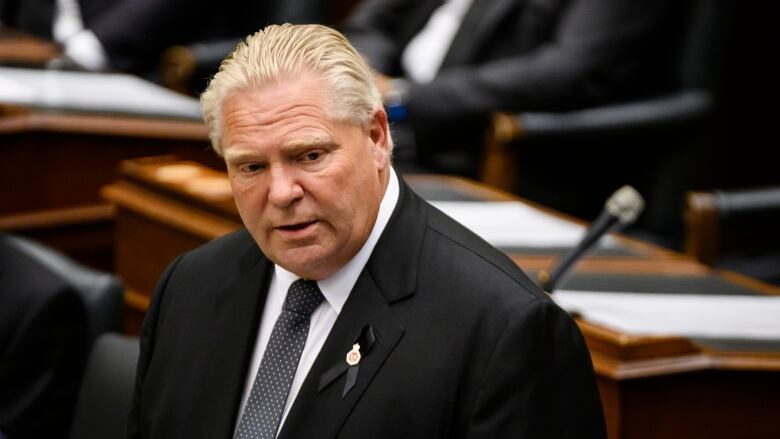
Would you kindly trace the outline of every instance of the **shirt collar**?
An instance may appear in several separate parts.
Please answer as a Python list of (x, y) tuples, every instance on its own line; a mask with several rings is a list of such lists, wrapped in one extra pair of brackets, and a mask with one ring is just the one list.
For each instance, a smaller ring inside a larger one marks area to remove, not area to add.
[[(389, 181), (379, 208), (376, 220), (371, 232), (364, 244), (358, 252), (350, 261), (328, 278), (317, 281), (319, 287), (328, 304), (339, 314), (360, 274), (368, 261), (378, 240), (386, 226), (394, 210), (399, 198), (399, 181), (394, 169), (390, 167)], [(278, 282), (283, 291), (287, 291), (292, 283), (300, 277), (275, 264), (275, 275)]]

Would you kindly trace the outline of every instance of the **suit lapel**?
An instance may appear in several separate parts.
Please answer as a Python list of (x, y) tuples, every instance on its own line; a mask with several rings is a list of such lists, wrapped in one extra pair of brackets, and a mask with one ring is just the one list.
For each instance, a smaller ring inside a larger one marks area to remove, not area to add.
[[(397, 302), (409, 299), (415, 293), (420, 248), (425, 231), (425, 219), (419, 205), (422, 201), (401, 181), (401, 188), (398, 205), (334, 325), (323, 347), (302, 386), (278, 437), (282, 439), (291, 439), (303, 437), (334, 438), (359, 400), (403, 337), (405, 331), (403, 319), (393, 306)], [(371, 326), (377, 340), (359, 363), (356, 384), (343, 396), (346, 379), (345, 358), (356, 337), (365, 326)]]
[[(389, 312), (388, 305), (378, 291), (372, 279), (364, 272), (358, 281), (308, 375), (303, 385), (279, 435), (279, 439), (291, 439), (303, 437), (317, 437), (326, 438), (335, 437), (346, 419), (386, 359), (403, 336), (404, 328)], [(346, 374), (341, 373), (324, 380), (333, 369), (345, 365), (345, 358), (352, 345), (352, 341), (365, 325), (371, 325), (377, 338), (370, 352), (360, 360), (356, 385), (342, 398)]]
[(208, 430), (222, 437), (232, 437), (251, 357), (255, 343), (261, 312), (266, 298), (273, 265), (262, 255), (257, 247), (252, 245), (238, 262), (240, 266), (240, 275), (236, 282), (215, 296), (213, 304), (213, 324), (209, 331), (214, 337), (209, 345), (203, 347), (206, 351), (211, 363), (208, 367), (213, 368), (215, 362), (219, 364), (220, 374), (211, 374), (203, 380), (204, 394), (209, 400)]

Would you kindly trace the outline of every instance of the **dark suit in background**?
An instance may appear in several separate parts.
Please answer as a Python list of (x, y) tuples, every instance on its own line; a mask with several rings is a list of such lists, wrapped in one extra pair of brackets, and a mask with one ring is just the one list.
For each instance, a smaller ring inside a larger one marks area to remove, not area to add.
[[(402, 181), (398, 205), (302, 386), (278, 437), (282, 439), (339, 438), (598, 438), (605, 437), (603, 417), (587, 349), (573, 320), (540, 291), (507, 257), (420, 199)], [(131, 438), (230, 438), (237, 420), (240, 401), (273, 266), (246, 231), (242, 230), (180, 257), (164, 272), (142, 330), (142, 348), (130, 434)], [(370, 325), (377, 339), (361, 360), (356, 385), (343, 398), (345, 358), (359, 332)]]
[[(93, 18), (87, 20), (87, 27), (92, 30), (106, 49), (113, 67), (128, 71), (148, 70), (155, 67), (163, 50), (172, 45), (224, 39), (233, 37), (238, 41), (268, 24), (287, 21), (299, 23), (316, 22), (324, 18), (324, 2), (306, 0), (282, 1), (223, 0), (217, 3), (207, 0), (80, 0), (86, 9), (94, 9)], [(140, 65), (141, 60), (153, 65)], [(113, 3), (109, 8), (104, 3)]]
[[(161, 54), (168, 47), (179, 44), (190, 44), (195, 42), (235, 38), (236, 42), (270, 23), (290, 21), (298, 23), (317, 22), (325, 19), (327, 3), (314, 0), (272, 1), (224, 0), (217, 3), (207, 0), (78, 0), (85, 27), (93, 32), (104, 48), (112, 68), (139, 74), (148, 74), (156, 68)], [(0, 20), (7, 25), (31, 32), (50, 39), (56, 0), (0, 0)]]
[(52, 39), (52, 20), (55, 4), (53, 0), (0, 0), (0, 22), (5, 26), (12, 27), (48, 39)]
[[(679, 39), (685, 2), (630, 0), (473, 0), (435, 78), (428, 84), (412, 84), (407, 97), (408, 120), (423, 164), (436, 169), (473, 175), (486, 125), (486, 116), (493, 111), (557, 111), (577, 108), (649, 94), (669, 86), (670, 72), (665, 71), (675, 53), (673, 46)], [(365, 0), (346, 23), (345, 32), (353, 44), (377, 71), (392, 77), (403, 75), (400, 64), (401, 54), (409, 42), (425, 25), (431, 15), (443, 2), (439, 0)], [(452, 153), (461, 153), (461, 159), (454, 158)]]
[[(690, 13), (691, 2), (628, 0), (474, 0), (444, 59), (438, 74), (429, 84), (411, 84), (406, 100), (407, 121), (395, 124), (399, 158), (407, 159), (403, 147), (416, 148), (415, 168), (477, 177), (489, 114), (494, 111), (525, 112), (560, 112), (631, 100), (677, 90), (682, 39)], [(626, 135), (605, 140), (607, 136), (529, 139), (511, 146), (518, 149), (517, 194), (587, 220), (595, 219), (607, 197), (621, 185), (632, 184), (649, 199), (648, 214), (637, 223), (637, 228), (650, 229), (657, 239), (670, 240), (679, 233), (680, 189), (691, 173), (682, 139), (658, 137), (641, 141)], [(348, 21), (345, 31), (353, 43), (378, 71), (392, 77), (402, 75), (401, 56), (409, 41), (420, 31), (443, 0), (366, 0)]]
[(19, 251), (0, 236), (0, 430), (9, 439), (66, 437), (86, 357), (87, 323), (83, 302), (77, 292), (42, 264)]

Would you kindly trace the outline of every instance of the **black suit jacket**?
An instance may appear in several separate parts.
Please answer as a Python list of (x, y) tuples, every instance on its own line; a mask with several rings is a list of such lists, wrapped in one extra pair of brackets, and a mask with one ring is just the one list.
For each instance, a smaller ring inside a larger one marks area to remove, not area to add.
[(21, 252), (0, 234), (0, 430), (10, 439), (66, 437), (86, 358), (87, 330), (86, 312), (79, 294), (58, 276), (36, 260)]
[(0, 0), (0, 21), (5, 26), (18, 29), (38, 36), (47, 39), (52, 39), (52, 17), (54, 13), (54, 0)]
[[(605, 437), (602, 412), (587, 349), (573, 320), (545, 296), (507, 257), (420, 199), (402, 182), (399, 203), (302, 386), (278, 437), (282, 439), (323, 438), (590, 438)], [(273, 265), (260, 251), (247, 232), (242, 230), (210, 243), (178, 258), (163, 274), (143, 326), (137, 384), (130, 424), (130, 438), (231, 438)], [(377, 339), (360, 362), (356, 384), (345, 396), (345, 357), (356, 337), (369, 326)]]
[[(482, 144), (487, 115), (494, 111), (562, 111), (631, 98), (671, 87), (676, 58), (687, 2), (662, 0), (474, 0), (446, 55), (438, 75), (429, 84), (412, 84), (407, 99), (408, 119), (424, 162), (437, 152), (463, 149), (478, 155)], [(344, 29), (350, 40), (374, 68), (390, 76), (401, 75), (401, 54), (411, 39), (420, 31), (443, 0), (366, 0), (351, 16)]]

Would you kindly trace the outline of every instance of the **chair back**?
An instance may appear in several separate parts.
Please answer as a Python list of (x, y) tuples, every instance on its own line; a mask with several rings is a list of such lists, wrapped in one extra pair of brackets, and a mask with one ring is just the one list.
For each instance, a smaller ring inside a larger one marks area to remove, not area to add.
[(119, 331), (121, 322), (121, 313), (124, 288), (120, 280), (113, 274), (98, 271), (80, 264), (62, 253), (36, 242), (19, 236), (5, 235), (1, 237), (7, 244), (30, 257), (59, 277), (79, 294), (84, 303), (88, 319), (87, 347), (91, 345), (98, 336), (106, 332)]
[(133, 394), (137, 363), (139, 354), (139, 341), (137, 337), (124, 336), (113, 333), (107, 333), (100, 336), (95, 342), (88, 361), (83, 381), (80, 390), (71, 429), (70, 439), (100, 439), (125, 437)]
[(682, 208), (685, 191), (693, 187), (697, 177), (700, 150), (707, 142), (716, 105), (717, 73), (722, 62), (724, 35), (728, 30), (727, 16), (729, 9), (727, 0), (692, 0), (681, 3), (680, 43), (669, 63), (659, 67), (659, 75), (669, 78), (670, 89), (635, 99), (576, 110), (557, 112), (526, 112), (509, 115), (496, 113), (487, 137), (481, 179), (485, 182), (586, 220), (595, 219), (602, 207), (602, 201), (623, 184), (629, 184), (638, 189), (648, 202), (645, 212), (628, 232), (673, 248), (679, 247), (683, 229)]
[(780, 219), (780, 186), (750, 189), (689, 192), (686, 199), (685, 216), (685, 252), (708, 265), (734, 270), (766, 281), (776, 283), (780, 282), (780, 234), (777, 230)]

